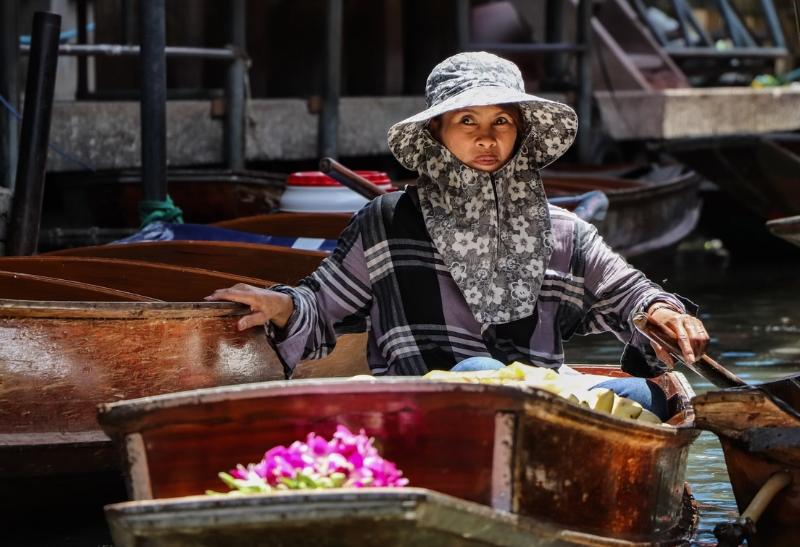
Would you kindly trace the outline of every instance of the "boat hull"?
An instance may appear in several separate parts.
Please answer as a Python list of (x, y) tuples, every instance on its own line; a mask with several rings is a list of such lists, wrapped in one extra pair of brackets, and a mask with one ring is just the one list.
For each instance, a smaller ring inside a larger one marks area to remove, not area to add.
[[(330, 436), (339, 423), (353, 430), (363, 429), (376, 438), (384, 456), (398, 464), (413, 485), (584, 532), (626, 539), (647, 537), (666, 541), (679, 535), (683, 504), (684, 476), (689, 443), (697, 436), (691, 426), (690, 409), (684, 407), (678, 427), (648, 426), (593, 413), (543, 391), (502, 386), (448, 384), (415, 379), (375, 379), (366, 381), (312, 380), (233, 386), (103, 405), (98, 418), (105, 431), (124, 449), (126, 474), (133, 500), (159, 499), (194, 495), (221, 487), (216, 474), (239, 463), (256, 462), (267, 448), (303, 438), (311, 431)], [(689, 402), (673, 389), (672, 406)]]
[(114, 466), (108, 438), (100, 430), (95, 419), (95, 407), (102, 402), (210, 386), (284, 378), (282, 367), (263, 334), (252, 330), (240, 332), (235, 328), (235, 317), (245, 312), (240, 306), (220, 303), (190, 304), (105, 302), (44, 303), (0, 300), (0, 415), (2, 419), (0, 438), (0, 478), (80, 473), (106, 470)]
[(771, 233), (795, 245), (800, 246), (800, 216), (792, 216), (783, 218), (775, 219), (767, 222), (767, 227)]
[(624, 543), (562, 529), (546, 523), (508, 513), (427, 490), (416, 488), (391, 489), (376, 488), (372, 489), (306, 492), (285, 492), (268, 495), (228, 497), (195, 497), (115, 504), (106, 508), (106, 514), (115, 544), (119, 547), (131, 547), (145, 543), (154, 546), (244, 547), (253, 545), (253, 537), (269, 538), (269, 545), (292, 547), (299, 545), (385, 547), (419, 545), (458, 547), (474, 547), (490, 545), (516, 546), (609, 545), (645, 545), (638, 542)]
[(800, 381), (795, 377), (755, 386), (748, 386), (706, 393), (693, 399), (698, 427), (714, 432), (720, 439), (739, 512), (745, 510), (761, 487), (774, 474), (786, 470), (792, 477), (792, 482), (776, 495), (756, 524), (757, 533), (748, 544), (774, 547), (796, 545), (800, 532), (800, 436)]

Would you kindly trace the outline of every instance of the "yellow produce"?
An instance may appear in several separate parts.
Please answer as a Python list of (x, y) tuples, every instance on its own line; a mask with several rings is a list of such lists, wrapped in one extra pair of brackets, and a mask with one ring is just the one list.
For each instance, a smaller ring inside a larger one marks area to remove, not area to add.
[[(639, 420), (646, 423), (660, 424), (661, 422), (655, 414), (644, 409), (639, 403), (617, 395), (612, 391), (604, 388), (587, 389), (587, 377), (579, 374), (567, 374), (561, 375), (551, 369), (526, 365), (516, 362), (498, 370), (453, 372), (436, 370), (428, 373), (423, 378), (436, 381), (489, 384), (494, 385), (529, 386), (538, 388), (563, 398), (572, 403), (594, 411), (625, 419)], [(588, 384), (593, 380), (588, 379)]]

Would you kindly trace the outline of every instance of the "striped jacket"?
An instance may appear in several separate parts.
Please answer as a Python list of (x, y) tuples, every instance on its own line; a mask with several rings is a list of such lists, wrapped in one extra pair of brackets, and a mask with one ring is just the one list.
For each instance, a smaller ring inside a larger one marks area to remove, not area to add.
[(377, 197), (355, 215), (341, 236), (336, 249), (316, 271), (294, 288), (283, 285), (273, 289), (292, 295), (295, 309), (286, 327), (276, 337), (278, 351), (290, 369), (301, 360), (324, 357), (334, 348), (337, 333), (369, 331), (368, 363), (374, 375), (419, 375), (433, 369), (448, 369), (469, 356), (491, 356), (504, 362), (518, 361), (557, 369), (564, 361), (563, 342), (572, 336), (612, 331), (626, 345), (622, 360), (623, 369), (638, 376), (652, 376), (662, 371), (645, 339), (632, 328), (631, 316), (656, 301), (665, 301), (684, 311), (691, 303), (664, 291), (606, 246), (594, 227), (564, 209), (550, 205), (554, 247), (533, 315), (515, 322), (480, 327), (428, 235), (413, 189)]

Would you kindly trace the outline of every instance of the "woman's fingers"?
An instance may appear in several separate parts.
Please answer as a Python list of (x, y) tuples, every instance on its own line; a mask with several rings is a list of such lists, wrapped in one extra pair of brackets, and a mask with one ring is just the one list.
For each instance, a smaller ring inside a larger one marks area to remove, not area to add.
[(651, 341), (651, 345), (656, 353), (656, 357), (661, 361), (668, 365), (670, 368), (674, 367), (674, 360), (667, 350), (662, 346), (655, 341)]
[(209, 301), (232, 301), (249, 305), (253, 305), (258, 299), (259, 294), (251, 289), (258, 289), (248, 285), (238, 284), (232, 287), (218, 290), (208, 296), (204, 297), (204, 300)]
[(689, 334), (683, 321), (679, 320), (675, 322), (674, 328), (678, 345), (684, 358), (687, 363), (694, 363), (696, 360)]
[(270, 318), (263, 312), (258, 312), (249, 314), (242, 317), (238, 320), (237, 325), (238, 330), (242, 331), (256, 326), (263, 326)]

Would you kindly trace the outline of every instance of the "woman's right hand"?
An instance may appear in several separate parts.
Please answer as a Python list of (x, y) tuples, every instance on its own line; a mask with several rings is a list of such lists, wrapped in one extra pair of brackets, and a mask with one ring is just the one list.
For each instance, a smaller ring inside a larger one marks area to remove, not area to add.
[(250, 306), (251, 313), (241, 317), (237, 324), (239, 331), (271, 322), (280, 329), (285, 327), (294, 310), (293, 299), (288, 295), (267, 289), (241, 283), (228, 288), (218, 290), (203, 299), (207, 301), (231, 301), (240, 303)]

